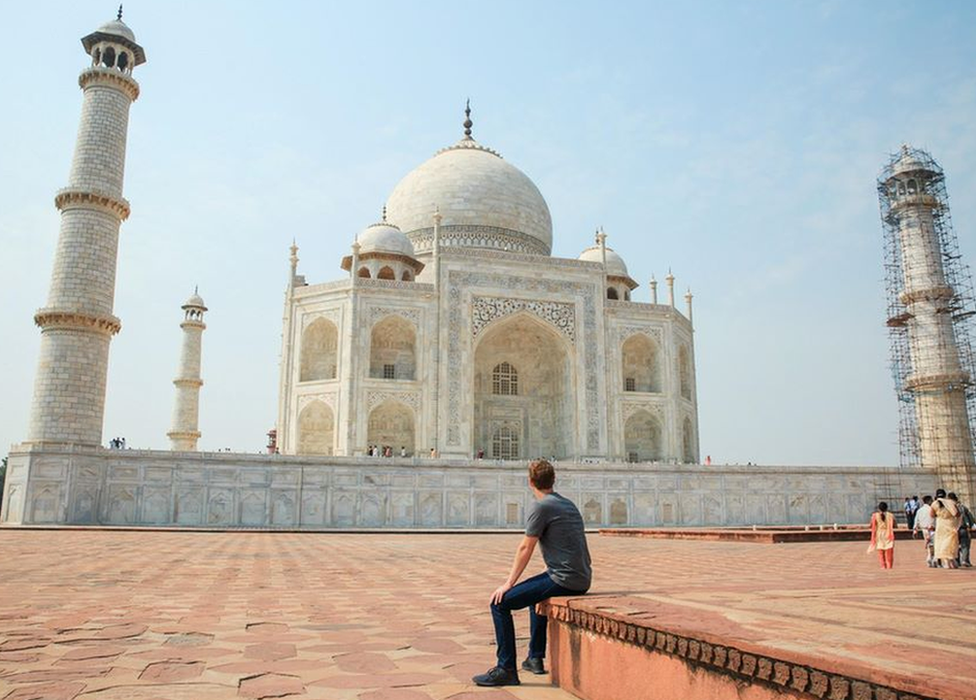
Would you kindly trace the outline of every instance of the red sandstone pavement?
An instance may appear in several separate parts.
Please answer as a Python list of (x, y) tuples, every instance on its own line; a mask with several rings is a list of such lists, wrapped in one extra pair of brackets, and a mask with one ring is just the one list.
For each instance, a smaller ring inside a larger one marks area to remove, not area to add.
[[(505, 576), (519, 535), (335, 534), (0, 530), (0, 695), (1, 699), (186, 700), (201, 698), (319, 698), (373, 700), (551, 700), (571, 697), (548, 685), (548, 677), (523, 676), (524, 686), (502, 690), (475, 689), (468, 678), (492, 664), (494, 649), (486, 599)], [(898, 543), (895, 570), (882, 571), (862, 543), (756, 544), (591, 537), (596, 575), (594, 595), (639, 595), (652, 610), (683, 611), (682, 623), (796, 654), (833, 658), (882, 676), (887, 670), (924, 679), (950, 678), (960, 688), (976, 688), (976, 572), (927, 570), (919, 542)], [(524, 615), (516, 620), (520, 634), (528, 626)], [(542, 568), (537, 558), (528, 572)]]

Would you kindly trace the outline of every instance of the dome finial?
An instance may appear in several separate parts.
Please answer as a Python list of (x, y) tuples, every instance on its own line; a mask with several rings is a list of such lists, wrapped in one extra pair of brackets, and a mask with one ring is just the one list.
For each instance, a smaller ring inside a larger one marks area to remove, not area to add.
[(119, 8), (117, 14), (117, 21), (121, 21), (122, 20), (123, 12), (123, 6), (120, 2)]
[(387, 223), (387, 207), (385, 203), (382, 209), (382, 221), (383, 223)]
[(466, 99), (466, 105), (465, 112), (466, 118), (463, 124), (464, 130), (465, 139), (472, 139), (472, 129), (473, 123), (470, 118), (471, 112), (470, 103), (470, 99)]

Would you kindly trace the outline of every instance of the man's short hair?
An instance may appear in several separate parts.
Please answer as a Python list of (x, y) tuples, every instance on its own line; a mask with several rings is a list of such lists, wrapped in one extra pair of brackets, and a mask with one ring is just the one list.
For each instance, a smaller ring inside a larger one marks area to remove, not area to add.
[(538, 459), (532, 461), (529, 466), (529, 477), (533, 486), (540, 490), (552, 489), (555, 479), (555, 472), (553, 467), (549, 461), (545, 459)]

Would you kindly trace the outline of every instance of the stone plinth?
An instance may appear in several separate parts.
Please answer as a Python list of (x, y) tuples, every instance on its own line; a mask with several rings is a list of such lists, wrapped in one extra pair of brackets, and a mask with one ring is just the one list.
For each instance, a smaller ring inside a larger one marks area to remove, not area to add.
[[(125, 450), (23, 445), (11, 451), (1, 523), (14, 524), (181, 525), (199, 527), (364, 528), (521, 528), (530, 499), (524, 463), (471, 460), (325, 457)], [(584, 464), (559, 462), (556, 489), (576, 501), (589, 527), (641, 527), (865, 523), (879, 498), (895, 502), (906, 493), (931, 493), (936, 486), (932, 472), (858, 467), (822, 467)]]

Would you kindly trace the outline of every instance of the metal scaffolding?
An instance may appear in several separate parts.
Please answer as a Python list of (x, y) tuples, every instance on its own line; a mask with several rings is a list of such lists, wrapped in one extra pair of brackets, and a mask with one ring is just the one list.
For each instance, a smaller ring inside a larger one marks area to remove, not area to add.
[(884, 262), (887, 297), (887, 322), (891, 344), (891, 365), (899, 408), (900, 466), (934, 468), (945, 485), (972, 503), (974, 495), (974, 442), (973, 419), (976, 415), (976, 370), (971, 339), (972, 318), (976, 312), (976, 303), (970, 271), (961, 258), (958, 241), (951, 220), (944, 174), (938, 163), (925, 151), (905, 146), (890, 158), (877, 182), (884, 236)]

